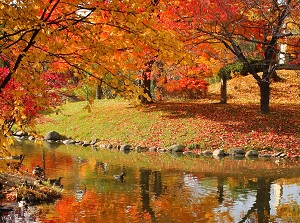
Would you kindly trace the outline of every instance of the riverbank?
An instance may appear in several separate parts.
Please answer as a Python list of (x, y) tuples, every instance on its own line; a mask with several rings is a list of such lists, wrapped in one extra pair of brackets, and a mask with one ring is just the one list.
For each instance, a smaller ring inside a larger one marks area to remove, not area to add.
[(239, 148), (247, 151), (253, 149), (272, 153), (283, 152), (291, 157), (300, 155), (300, 136), (299, 85), (295, 86), (297, 74), (281, 73), (280, 76), (284, 78), (284, 82), (272, 84), (271, 112), (268, 116), (259, 113), (259, 101), (258, 89), (252, 77), (244, 77), (240, 80), (236, 79), (229, 81), (228, 90), (229, 102), (225, 105), (218, 104), (218, 85), (210, 86), (207, 99), (195, 101), (165, 101), (143, 106), (136, 108), (126, 101), (120, 100), (103, 100), (95, 101), (89, 113), (85, 108), (86, 102), (67, 103), (58, 109), (57, 114), (42, 115), (37, 122), (37, 128), (43, 136), (50, 130), (54, 130), (67, 137), (78, 140), (87, 141), (98, 139), (99, 144), (107, 144), (118, 145), (129, 144), (134, 146), (166, 148), (174, 144), (180, 144), (192, 149), (208, 150), (223, 149), (227, 151), (233, 148)]

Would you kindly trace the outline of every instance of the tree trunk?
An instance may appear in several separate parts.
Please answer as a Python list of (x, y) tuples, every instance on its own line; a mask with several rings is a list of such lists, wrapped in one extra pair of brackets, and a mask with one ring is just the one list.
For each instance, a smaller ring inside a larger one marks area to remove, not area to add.
[(97, 83), (96, 94), (96, 99), (99, 100), (103, 98), (102, 83), (102, 81), (100, 81), (98, 85)]
[(147, 74), (143, 74), (143, 79), (142, 83), (143, 93), (148, 96), (151, 100), (149, 101), (143, 94), (140, 98), (142, 103), (150, 103), (152, 102), (152, 98), (150, 90), (151, 85), (151, 81), (147, 76)]
[(261, 113), (266, 114), (268, 114), (270, 111), (269, 105), (270, 95), (270, 85), (268, 77), (267, 79), (262, 78), (264, 79), (259, 83), (260, 89), (260, 98), (261, 96), (260, 103), (260, 109)]
[(221, 77), (221, 96), (220, 103), (224, 104), (227, 103), (227, 76), (223, 74)]
[[(145, 64), (146, 69), (143, 71), (142, 76), (143, 80), (142, 81), (141, 86), (143, 89), (143, 91), (144, 95), (141, 95), (139, 98), (142, 104), (143, 103), (152, 103), (153, 101), (151, 93), (151, 75), (152, 67), (155, 61), (156, 60), (151, 60)], [(144, 96), (146, 95), (147, 97)], [(148, 96), (148, 100), (147, 98)], [(149, 100), (150, 98), (150, 102)]]

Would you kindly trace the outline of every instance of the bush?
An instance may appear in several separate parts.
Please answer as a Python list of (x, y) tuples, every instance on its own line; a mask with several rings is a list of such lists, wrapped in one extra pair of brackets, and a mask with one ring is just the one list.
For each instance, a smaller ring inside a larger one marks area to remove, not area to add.
[(190, 99), (194, 99), (205, 98), (209, 84), (208, 82), (202, 79), (202, 80), (195, 78), (190, 78), (186, 77), (178, 80), (173, 80), (169, 81), (161, 86), (161, 92), (163, 92), (163, 96), (176, 97)]

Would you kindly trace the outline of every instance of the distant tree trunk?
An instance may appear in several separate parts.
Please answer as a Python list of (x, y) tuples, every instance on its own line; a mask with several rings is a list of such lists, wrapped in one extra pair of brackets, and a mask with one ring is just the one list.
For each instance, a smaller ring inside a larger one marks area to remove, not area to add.
[(151, 85), (151, 81), (149, 77), (147, 76), (150, 76), (146, 73), (148, 72), (143, 72), (143, 78), (141, 86), (143, 89), (143, 93), (148, 96), (151, 100), (149, 101), (146, 96), (142, 95), (140, 97), (140, 101), (143, 103), (151, 103), (152, 101), (152, 96), (150, 90)]
[(227, 76), (223, 74), (221, 77), (221, 96), (220, 103), (224, 104), (227, 103)]
[(142, 75), (142, 79), (143, 77), (141, 84), (142, 89), (143, 87), (143, 91), (144, 95), (140, 95), (139, 100), (140, 98), (141, 103), (152, 103), (153, 101), (151, 93), (151, 75), (152, 67), (155, 61), (156, 60), (151, 60), (145, 64), (146, 68), (143, 72)]
[(270, 97), (270, 76), (271, 76), (268, 70), (265, 70), (263, 73), (261, 81), (259, 82), (260, 92), (260, 109), (261, 113), (266, 114), (268, 114), (270, 111), (269, 105)]
[(101, 79), (98, 85), (97, 83), (96, 94), (96, 99), (99, 100), (103, 98), (102, 84), (102, 80)]

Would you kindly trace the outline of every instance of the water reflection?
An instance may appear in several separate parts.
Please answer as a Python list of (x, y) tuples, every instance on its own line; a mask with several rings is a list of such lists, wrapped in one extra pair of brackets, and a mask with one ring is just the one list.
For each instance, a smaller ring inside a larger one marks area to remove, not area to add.
[[(2, 222), (151, 222), (284, 222), (288, 217), (293, 223), (299, 220), (300, 206), (300, 173), (296, 171), (285, 171), (281, 169), (261, 175), (256, 172), (245, 174), (236, 174), (241, 161), (237, 160), (233, 161), (235, 166), (232, 171), (234, 174), (224, 171), (224, 174), (215, 174), (211, 172), (197, 171), (189, 172), (180, 168), (146, 167), (137, 167), (138, 159), (148, 159), (142, 154), (131, 155), (125, 154), (120, 158), (116, 151), (107, 151), (114, 155), (104, 156), (105, 151), (95, 151), (87, 148), (62, 146), (51, 149), (34, 145), (21, 144), (17, 146), (15, 151), (26, 155), (25, 165), (31, 168), (41, 163), (49, 178), (63, 177), (62, 181), (65, 191), (62, 199), (52, 204), (40, 205), (26, 209), (15, 207), (14, 211), (7, 213), (3, 213)], [(123, 169), (127, 170), (123, 181), (116, 181), (113, 176), (121, 173)], [(226, 160), (219, 161), (211, 159), (212, 165), (225, 166)], [(197, 158), (189, 158), (193, 165), (204, 165), (204, 163), (197, 163)], [(267, 166), (271, 164), (265, 161), (261, 166)], [(172, 159), (181, 159), (185, 161), (183, 157), (172, 157)], [(167, 160), (171, 157), (159, 157)], [(18, 221), (12, 221), (13, 217)]]

